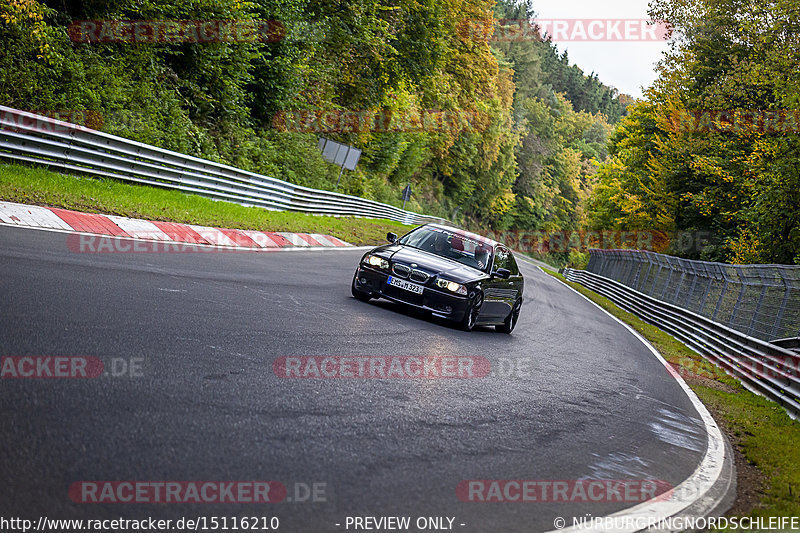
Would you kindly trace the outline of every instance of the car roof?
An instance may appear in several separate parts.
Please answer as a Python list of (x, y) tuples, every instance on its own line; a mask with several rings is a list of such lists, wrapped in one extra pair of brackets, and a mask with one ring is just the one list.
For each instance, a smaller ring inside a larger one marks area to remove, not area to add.
[(502, 244), (500, 243), (480, 235), (458, 228), (436, 223), (430, 223), (419, 227), (428, 227), (440, 229), (454, 233), (468, 238), (475, 241), (490, 245), (493, 248)]

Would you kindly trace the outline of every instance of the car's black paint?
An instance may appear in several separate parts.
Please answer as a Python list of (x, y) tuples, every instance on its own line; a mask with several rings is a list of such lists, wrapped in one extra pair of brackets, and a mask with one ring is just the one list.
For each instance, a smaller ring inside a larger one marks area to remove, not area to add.
[[(436, 224), (428, 224), (417, 228), (399, 240), (394, 233), (387, 234), (388, 244), (379, 246), (364, 254), (355, 273), (351, 288), (354, 297), (365, 301), (371, 298), (383, 298), (415, 307), (458, 323), (467, 331), (478, 325), (495, 325), (498, 330), (510, 333), (514, 328), (522, 303), (524, 280), (509, 249), (502, 244), (468, 232)], [(461, 250), (434, 251), (421, 249), (403, 244), (411, 234), (418, 231), (436, 232), (450, 236), (449, 244), (460, 238)], [(482, 269), (463, 264), (451, 257), (470, 259), (464, 249), (464, 242), (471, 244), (476, 257), (487, 248), (490, 253), (488, 264)], [(388, 284), (390, 276), (412, 282), (423, 287), (422, 295)], [(436, 284), (439, 279), (456, 282), (466, 287), (466, 294), (458, 294)], [(385, 259), (389, 266), (385, 268), (365, 262), (370, 255)], [(394, 269), (396, 264), (420, 273), (416, 280)], [(429, 277), (423, 282), (420, 277), (424, 274)]]

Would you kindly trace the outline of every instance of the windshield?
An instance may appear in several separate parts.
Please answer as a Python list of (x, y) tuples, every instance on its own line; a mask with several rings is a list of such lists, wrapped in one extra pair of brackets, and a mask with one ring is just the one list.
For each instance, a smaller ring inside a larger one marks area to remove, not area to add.
[(417, 248), (480, 270), (486, 271), (491, 261), (492, 247), (488, 243), (479, 241), (464, 234), (433, 227), (422, 227), (401, 238), (398, 242), (403, 245)]

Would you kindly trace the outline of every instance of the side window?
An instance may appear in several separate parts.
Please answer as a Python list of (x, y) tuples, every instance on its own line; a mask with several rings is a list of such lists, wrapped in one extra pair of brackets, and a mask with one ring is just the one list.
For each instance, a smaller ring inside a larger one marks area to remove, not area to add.
[(495, 254), (495, 258), (493, 270), (497, 270), (501, 268), (508, 269), (510, 270), (508, 265), (509, 261), (509, 254), (507, 250), (503, 248), (497, 247)]

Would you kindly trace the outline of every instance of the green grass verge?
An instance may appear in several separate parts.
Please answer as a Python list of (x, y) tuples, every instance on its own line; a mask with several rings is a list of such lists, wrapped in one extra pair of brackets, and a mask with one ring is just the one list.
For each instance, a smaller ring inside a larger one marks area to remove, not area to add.
[(608, 299), (576, 283), (569, 282), (560, 274), (547, 272), (582, 293), (618, 318), (630, 325), (651, 342), (667, 361), (672, 363), (726, 431), (732, 443), (743, 455), (745, 460), (756, 467), (763, 476), (765, 484), (759, 498), (749, 506), (748, 516), (800, 516), (800, 422), (792, 420), (780, 406), (747, 390), (735, 379), (729, 376), (682, 343), (658, 328), (621, 309)]
[(407, 232), (411, 227), (390, 220), (347, 217), (316, 216), (284, 211), (276, 211), (213, 200), (172, 190), (124, 183), (117, 180), (70, 176), (35, 167), (28, 167), (15, 164), (0, 164), (0, 200), (70, 209), (87, 212), (109, 214), (152, 220), (167, 221), (228, 228), (275, 231), (318, 233), (330, 235), (356, 245), (386, 243), (386, 233), (390, 231), (400, 234)]
[(566, 257), (562, 254), (558, 253), (539, 253), (535, 251), (522, 252), (527, 256), (533, 259), (549, 265), (552, 269), (557, 270), (566, 267), (577, 269), (585, 269), (588, 263), (589, 257), (588, 252), (581, 252), (575, 249)]

